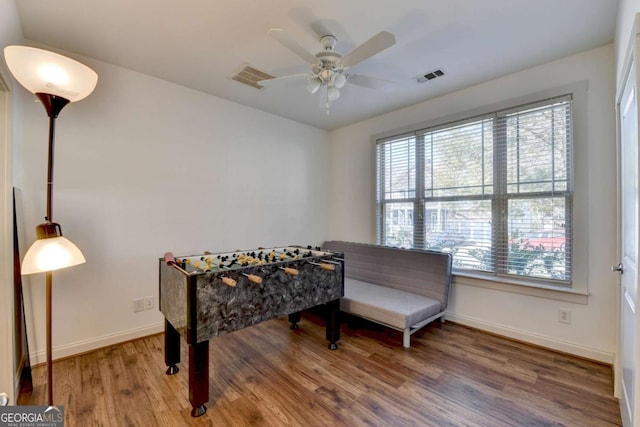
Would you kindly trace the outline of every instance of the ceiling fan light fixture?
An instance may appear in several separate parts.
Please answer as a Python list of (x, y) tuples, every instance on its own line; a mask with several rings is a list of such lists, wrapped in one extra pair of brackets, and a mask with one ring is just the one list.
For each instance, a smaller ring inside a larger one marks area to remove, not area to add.
[(332, 79), (332, 83), (336, 88), (340, 89), (345, 85), (347, 81), (347, 80), (343, 73), (337, 72), (333, 74)]
[(339, 89), (332, 85), (329, 85), (328, 88), (328, 94), (327, 92), (328, 100), (331, 102), (335, 101), (340, 97), (340, 93)]
[(322, 80), (320, 78), (316, 77), (309, 77), (307, 81), (307, 89), (310, 94), (314, 94), (318, 91), (322, 84)]
[(332, 76), (334, 75), (333, 71), (330, 69), (323, 69), (319, 74), (320, 79), (325, 82), (329, 82), (332, 80)]

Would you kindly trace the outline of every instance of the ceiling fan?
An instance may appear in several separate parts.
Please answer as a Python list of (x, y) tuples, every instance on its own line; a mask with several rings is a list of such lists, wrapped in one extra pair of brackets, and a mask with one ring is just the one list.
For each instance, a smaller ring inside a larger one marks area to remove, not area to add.
[(291, 75), (258, 81), (260, 85), (267, 86), (284, 81), (293, 81), (307, 78), (307, 89), (310, 94), (314, 94), (324, 86), (326, 90), (326, 111), (328, 115), (330, 103), (338, 99), (340, 95), (340, 90), (348, 81), (353, 84), (369, 88), (377, 89), (387, 85), (389, 81), (384, 80), (349, 72), (349, 69), (395, 44), (395, 38), (393, 34), (383, 31), (375, 35), (363, 43), (344, 55), (334, 50), (338, 39), (332, 35), (325, 35), (320, 38), (320, 42), (324, 50), (314, 54), (310, 53), (285, 31), (280, 29), (273, 29), (268, 32), (270, 36), (311, 65), (311, 73)]

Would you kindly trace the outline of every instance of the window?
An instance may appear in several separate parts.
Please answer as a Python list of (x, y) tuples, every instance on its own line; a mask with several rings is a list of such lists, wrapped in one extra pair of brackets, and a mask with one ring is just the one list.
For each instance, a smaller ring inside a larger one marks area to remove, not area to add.
[(517, 276), (569, 285), (572, 279), (572, 242), (573, 168), (572, 95), (567, 95), (386, 138), (377, 141), (377, 241), (382, 245), (441, 250), (453, 253), (454, 269), (475, 271), (500, 276)]

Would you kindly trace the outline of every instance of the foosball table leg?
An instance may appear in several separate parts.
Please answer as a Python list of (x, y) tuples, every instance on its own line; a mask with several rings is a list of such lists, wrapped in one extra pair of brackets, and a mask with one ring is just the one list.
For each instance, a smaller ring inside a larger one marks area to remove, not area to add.
[(301, 318), (301, 314), (300, 312), (296, 312), (288, 315), (288, 319), (291, 324), (290, 327), (291, 330), (295, 330), (299, 329), (298, 323), (300, 322)]
[(193, 409), (191, 412), (192, 417), (198, 417), (206, 414), (206, 408), (205, 404), (209, 399), (209, 342), (205, 341), (199, 343), (189, 344), (189, 399)]
[(326, 308), (326, 339), (330, 342), (328, 347), (330, 350), (334, 350), (338, 349), (337, 342), (340, 338), (340, 321), (339, 317), (340, 313), (340, 300), (336, 299), (325, 304)]
[(168, 375), (175, 375), (180, 369), (176, 366), (180, 361), (180, 335), (170, 322), (165, 318), (165, 333), (164, 337), (165, 359), (165, 363), (168, 367), (166, 373)]
[(199, 417), (205, 414), (207, 409), (206, 410), (206, 406), (203, 404), (196, 408), (194, 407), (191, 412), (191, 416), (194, 417)]

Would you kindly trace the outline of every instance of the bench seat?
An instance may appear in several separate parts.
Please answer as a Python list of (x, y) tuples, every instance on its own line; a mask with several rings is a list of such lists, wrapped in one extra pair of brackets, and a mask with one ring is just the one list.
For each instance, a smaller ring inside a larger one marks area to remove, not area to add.
[(443, 322), (447, 306), (451, 278), (452, 258), (450, 254), (421, 250), (393, 248), (376, 245), (337, 241), (330, 241), (323, 244), (326, 250), (344, 253), (345, 265), (344, 296), (341, 300), (341, 311), (364, 318), (403, 332), (403, 347), (410, 348), (410, 335), (438, 318)]
[(416, 324), (441, 312), (442, 305), (439, 301), (419, 295), (396, 289), (360, 281), (345, 277), (345, 296), (341, 299), (340, 306), (342, 311), (381, 323), (399, 330), (403, 330)]

